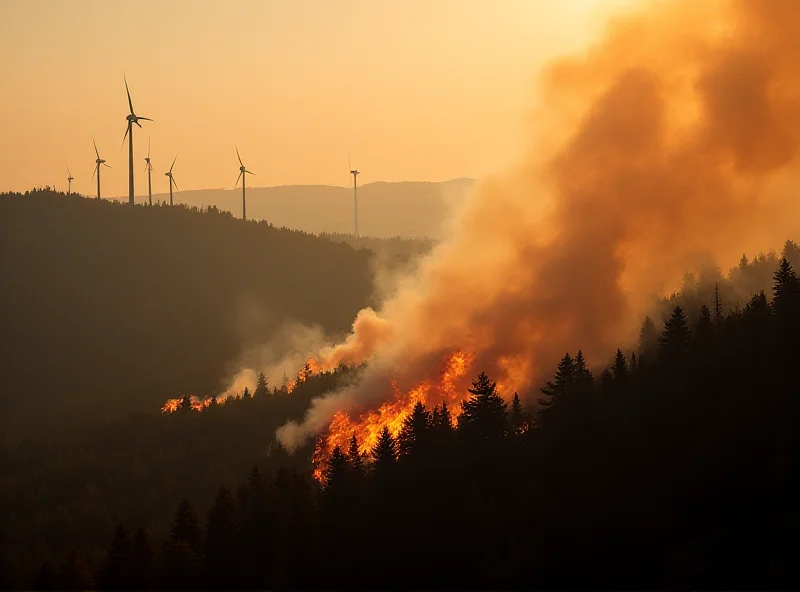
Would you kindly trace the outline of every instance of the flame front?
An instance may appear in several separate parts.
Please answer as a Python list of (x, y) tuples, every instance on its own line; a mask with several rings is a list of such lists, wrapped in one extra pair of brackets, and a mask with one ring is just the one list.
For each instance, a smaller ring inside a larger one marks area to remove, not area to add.
[(286, 386), (287, 393), (291, 394), (297, 386), (299, 384), (306, 381), (310, 377), (319, 373), (323, 369), (318, 362), (312, 358), (309, 358), (303, 368), (298, 373), (296, 379), (288, 383)]
[(438, 380), (428, 379), (421, 382), (406, 392), (401, 391), (394, 381), (391, 386), (394, 395), (376, 409), (369, 410), (353, 409), (348, 412), (341, 410), (334, 415), (326, 432), (318, 438), (312, 458), (314, 476), (319, 482), (324, 483), (324, 469), (332, 452), (337, 446), (345, 453), (348, 449), (351, 436), (356, 436), (360, 453), (367, 454), (374, 448), (384, 427), (388, 428), (391, 434), (396, 437), (400, 432), (405, 418), (410, 414), (417, 402), (421, 402), (429, 409), (444, 402), (450, 409), (454, 420), (461, 412), (460, 403), (469, 395), (461, 383), (469, 371), (474, 359), (473, 355), (458, 350), (446, 358)]

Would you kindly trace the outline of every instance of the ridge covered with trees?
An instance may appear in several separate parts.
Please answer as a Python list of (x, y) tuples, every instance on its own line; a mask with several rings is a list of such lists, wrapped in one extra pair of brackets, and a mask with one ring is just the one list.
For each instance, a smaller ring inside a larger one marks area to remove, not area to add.
[(237, 488), (225, 483), (211, 501), (197, 499), (189, 488), (173, 508), (173, 521), (157, 533), (134, 521), (121, 521), (107, 539), (107, 553), (91, 562), (78, 547), (31, 575), (38, 589), (100, 586), (105, 589), (200, 588), (376, 588), (390, 580), (395, 587), (539, 588), (796, 588), (800, 583), (796, 562), (800, 529), (800, 435), (795, 427), (800, 413), (800, 376), (794, 368), (800, 353), (800, 282), (788, 258), (782, 257), (773, 272), (771, 293), (759, 291), (740, 307), (723, 306), (719, 292), (693, 310), (673, 305), (663, 323), (645, 318), (636, 352), (617, 351), (610, 367), (592, 372), (579, 351), (565, 354), (539, 396), (539, 405), (501, 399), (490, 376), (477, 375), (455, 422), (448, 407), (415, 407), (396, 438), (386, 430), (369, 455), (359, 454), (358, 442), (331, 452), (323, 487), (310, 478), (309, 469), (280, 453), (274, 463), (259, 463)]
[(347, 332), (358, 309), (375, 304), (371, 252), (297, 231), (276, 228), (265, 222), (245, 222), (213, 207), (201, 210), (178, 206), (134, 206), (45, 190), (0, 194), (0, 265), (5, 281), (0, 296), (0, 331), (9, 349), (1, 363), (5, 431), (21, 432), (44, 423), (57, 426), (68, 420), (75, 423), (156, 408), (165, 400), (185, 392), (210, 394), (219, 388), (245, 345), (264, 343), (279, 324), (286, 320), (318, 325), (331, 334)]

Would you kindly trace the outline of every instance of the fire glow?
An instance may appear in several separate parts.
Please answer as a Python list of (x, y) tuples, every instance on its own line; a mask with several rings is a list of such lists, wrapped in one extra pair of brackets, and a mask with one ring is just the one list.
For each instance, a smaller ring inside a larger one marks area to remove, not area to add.
[(391, 385), (392, 397), (375, 409), (366, 410), (357, 407), (349, 411), (340, 410), (335, 413), (327, 430), (318, 437), (312, 459), (314, 467), (314, 476), (319, 482), (324, 483), (324, 470), (332, 452), (337, 446), (346, 453), (352, 435), (356, 436), (360, 454), (368, 454), (377, 443), (380, 434), (385, 426), (394, 437), (399, 434), (405, 419), (411, 412), (417, 402), (423, 403), (429, 410), (443, 402), (450, 408), (453, 420), (457, 417), (461, 410), (460, 404), (468, 394), (463, 382), (471, 367), (475, 356), (461, 351), (456, 351), (445, 359), (438, 379), (426, 379), (409, 390), (404, 392), (399, 389), (395, 380)]
[[(295, 379), (287, 383), (284, 388), (286, 394), (291, 394), (297, 387), (300, 384), (323, 371), (322, 366), (311, 357), (300, 370)], [(201, 399), (193, 395), (188, 397), (188, 410), (200, 412), (213, 405), (216, 397), (208, 397)], [(186, 396), (167, 400), (161, 409), (161, 413), (170, 414), (179, 411), (185, 403)], [(230, 389), (216, 398), (216, 403), (221, 405), (231, 398), (240, 398), (242, 393), (234, 392)], [(255, 395), (255, 387), (248, 392)]]

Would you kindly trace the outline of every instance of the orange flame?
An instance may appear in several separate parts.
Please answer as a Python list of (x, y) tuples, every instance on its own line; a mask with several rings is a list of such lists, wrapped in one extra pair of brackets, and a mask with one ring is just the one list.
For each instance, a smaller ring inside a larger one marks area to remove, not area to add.
[(376, 409), (369, 410), (353, 409), (349, 413), (341, 410), (334, 415), (326, 432), (318, 438), (312, 458), (314, 468), (313, 475), (319, 482), (324, 484), (324, 470), (334, 448), (338, 446), (342, 452), (347, 452), (351, 438), (355, 433), (360, 454), (368, 454), (377, 443), (380, 433), (386, 426), (395, 438), (399, 433), (406, 418), (418, 401), (430, 409), (442, 402), (446, 402), (451, 411), (452, 418), (456, 418), (461, 412), (460, 404), (468, 395), (466, 389), (460, 388), (461, 382), (470, 369), (474, 356), (457, 350), (445, 359), (442, 371), (438, 380), (426, 379), (406, 392), (400, 391), (396, 383), (392, 383), (393, 397)]
[(303, 368), (298, 373), (296, 379), (288, 383), (286, 387), (287, 393), (291, 394), (299, 383), (305, 382), (310, 377), (319, 373), (322, 369), (319, 363), (312, 358), (309, 358)]
[[(189, 401), (191, 411), (202, 411), (210, 406), (213, 401), (213, 396), (202, 400), (195, 396), (190, 396)], [(181, 407), (183, 398), (174, 398), (166, 401), (162, 407), (160, 412), (168, 414), (178, 411)], [(218, 404), (222, 404), (222, 401), (218, 400)]]

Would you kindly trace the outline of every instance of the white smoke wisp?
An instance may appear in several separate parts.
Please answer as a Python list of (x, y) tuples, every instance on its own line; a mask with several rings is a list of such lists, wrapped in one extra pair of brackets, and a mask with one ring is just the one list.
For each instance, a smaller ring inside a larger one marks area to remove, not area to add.
[(376, 405), (392, 395), (391, 379), (403, 388), (428, 375), (443, 353), (459, 349), (472, 354), (472, 376), (483, 370), (497, 381), (505, 396), (535, 388), (551, 373), (560, 357), (581, 347), (589, 362), (602, 363), (631, 335), (654, 292), (679, 285), (682, 274), (715, 259), (724, 267), (734, 264), (743, 252), (778, 246), (798, 228), (798, 202), (789, 182), (798, 162), (800, 134), (800, 4), (789, 0), (669, 0), (636, 3), (636, 10), (610, 19), (600, 42), (580, 54), (555, 61), (542, 73), (540, 118), (548, 126), (532, 135), (534, 148), (525, 162), (507, 175), (482, 183), (458, 212), (450, 236), (422, 261), (414, 277), (407, 278), (377, 312), (361, 311), (346, 342), (315, 355), (325, 364), (370, 361), (361, 383), (314, 400), (302, 424), (287, 424), (276, 435), (291, 450), (326, 428), (335, 412)]

